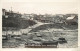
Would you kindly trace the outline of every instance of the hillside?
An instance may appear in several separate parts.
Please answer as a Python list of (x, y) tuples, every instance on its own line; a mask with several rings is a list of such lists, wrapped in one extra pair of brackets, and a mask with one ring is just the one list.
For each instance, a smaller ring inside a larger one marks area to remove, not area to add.
[(29, 20), (25, 20), (21, 18), (16, 18), (12, 17), (10, 18), (3, 18), (2, 21), (2, 27), (10, 27), (22, 29), (23, 28), (28, 28), (26, 27), (31, 26), (37, 23), (33, 22), (35, 21)]

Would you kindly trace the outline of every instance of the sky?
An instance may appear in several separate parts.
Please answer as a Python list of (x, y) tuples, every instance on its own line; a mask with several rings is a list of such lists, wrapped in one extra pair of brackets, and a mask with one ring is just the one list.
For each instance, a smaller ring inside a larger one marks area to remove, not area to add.
[(12, 10), (16, 12), (24, 13), (31, 14), (29, 13), (42, 14), (47, 14), (45, 13), (50, 14), (61, 14), (74, 13), (78, 13), (78, 6), (77, 2), (12, 2), (14, 1), (9, 2), (5, 1), (6, 2), (2, 2), (2, 8), (6, 9), (7, 10), (11, 10), (11, 6), (12, 8)]

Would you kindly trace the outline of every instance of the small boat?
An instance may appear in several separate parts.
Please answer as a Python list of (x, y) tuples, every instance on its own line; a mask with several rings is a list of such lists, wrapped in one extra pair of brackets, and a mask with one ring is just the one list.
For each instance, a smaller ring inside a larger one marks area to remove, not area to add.
[(67, 43), (67, 40), (64, 38), (62, 37), (58, 39), (58, 41), (60, 44)]

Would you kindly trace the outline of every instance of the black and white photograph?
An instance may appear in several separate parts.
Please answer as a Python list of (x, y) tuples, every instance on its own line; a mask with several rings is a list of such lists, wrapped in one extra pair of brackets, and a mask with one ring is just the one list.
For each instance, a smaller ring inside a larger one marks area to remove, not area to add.
[(9, 2), (3, 1), (2, 4), (2, 48), (57, 48), (55, 49), (60, 48), (78, 48), (78, 7), (77, 2)]

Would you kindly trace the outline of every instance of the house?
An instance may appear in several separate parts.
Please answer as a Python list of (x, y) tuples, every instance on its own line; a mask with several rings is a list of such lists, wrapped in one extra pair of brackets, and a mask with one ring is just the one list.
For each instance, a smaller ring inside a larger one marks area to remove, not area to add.
[(33, 16), (34, 18), (33, 14), (23, 14), (22, 17), (23, 18), (30, 20), (33, 20)]
[(70, 16), (72, 17), (68, 17), (66, 20), (66, 24), (69, 25), (77, 25), (78, 23), (78, 16)]
[(43, 15), (36, 15), (36, 17), (34, 17), (34, 19), (40, 22), (49, 23), (53, 23), (53, 20), (54, 18), (48, 15), (49, 16)]
[(2, 9), (2, 18), (8, 18), (8, 15), (6, 15), (7, 11), (4, 9)]
[(6, 10), (4, 9), (2, 9), (2, 15), (5, 16)]
[(7, 11), (6, 9), (2, 9), (2, 17), (6, 18), (11, 17), (18, 17), (18, 18), (22, 16), (23, 15), (18, 12), (17, 13), (12, 11)]
[(41, 17), (40, 20), (42, 22), (48, 23), (52, 23), (53, 21), (53, 17)]

